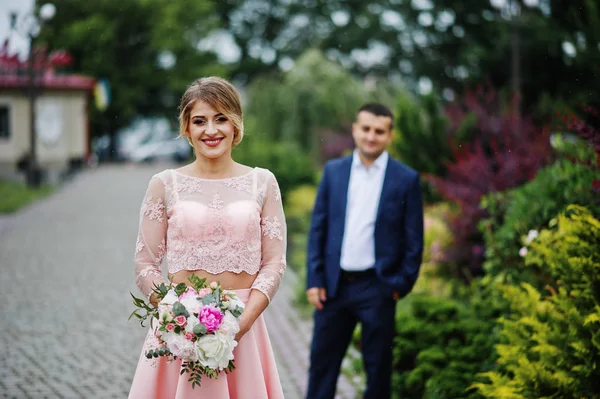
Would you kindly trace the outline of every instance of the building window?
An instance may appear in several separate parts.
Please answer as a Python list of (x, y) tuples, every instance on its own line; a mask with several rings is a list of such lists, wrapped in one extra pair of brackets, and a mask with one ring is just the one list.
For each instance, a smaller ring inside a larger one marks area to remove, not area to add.
[(10, 129), (9, 110), (8, 106), (6, 106), (0, 105), (0, 139), (6, 138), (10, 138)]

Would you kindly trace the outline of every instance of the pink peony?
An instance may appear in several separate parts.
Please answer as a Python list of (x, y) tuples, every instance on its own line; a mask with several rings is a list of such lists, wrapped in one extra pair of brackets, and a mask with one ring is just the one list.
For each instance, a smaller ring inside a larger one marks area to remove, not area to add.
[(167, 331), (173, 331), (175, 329), (175, 325), (171, 323), (170, 323), (168, 324), (167, 324), (165, 328), (166, 328)]
[(204, 288), (200, 289), (197, 295), (202, 298), (204, 296), (212, 293), (212, 290), (209, 288)]
[(215, 281), (214, 281), (210, 283), (210, 287), (212, 288), (216, 288), (218, 287), (218, 283)]
[(198, 317), (199, 321), (205, 326), (208, 333), (216, 331), (219, 327), (224, 317), (220, 310), (211, 304), (203, 307), (200, 311)]
[(195, 289), (191, 288), (193, 287), (188, 287), (184, 293), (180, 295), (179, 299), (180, 301), (185, 299), (188, 298), (195, 298), (199, 295), (198, 294)]
[(187, 324), (187, 320), (185, 316), (181, 315), (176, 317), (175, 318), (175, 322), (178, 326), (183, 327)]
[(190, 332), (186, 332), (185, 337), (186, 340), (192, 340), (194, 336), (194, 334)]

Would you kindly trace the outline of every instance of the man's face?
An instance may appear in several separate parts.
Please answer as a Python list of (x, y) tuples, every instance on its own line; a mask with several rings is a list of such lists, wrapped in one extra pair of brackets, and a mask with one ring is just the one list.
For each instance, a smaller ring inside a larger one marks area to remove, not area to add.
[(373, 161), (379, 157), (385, 150), (392, 140), (392, 121), (390, 117), (386, 116), (378, 116), (366, 111), (361, 111), (357, 116), (356, 122), (352, 126), (352, 133), (357, 149), (363, 158)]

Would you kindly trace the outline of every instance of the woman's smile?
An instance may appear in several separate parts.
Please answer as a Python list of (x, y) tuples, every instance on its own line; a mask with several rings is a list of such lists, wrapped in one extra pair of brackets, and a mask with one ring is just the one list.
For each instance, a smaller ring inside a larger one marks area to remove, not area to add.
[(209, 147), (215, 147), (217, 146), (223, 141), (224, 137), (221, 137), (217, 138), (210, 138), (202, 139), (201, 141), (206, 145)]

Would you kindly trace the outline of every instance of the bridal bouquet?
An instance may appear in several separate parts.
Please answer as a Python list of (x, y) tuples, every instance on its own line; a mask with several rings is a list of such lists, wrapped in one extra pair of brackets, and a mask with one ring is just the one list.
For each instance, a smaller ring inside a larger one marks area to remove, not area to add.
[[(159, 300), (157, 309), (146, 301), (131, 294), (136, 308), (129, 317), (137, 317), (143, 326), (146, 319), (150, 318), (152, 323), (158, 319), (158, 327), (154, 330), (160, 346), (151, 349), (145, 354), (148, 359), (161, 356), (167, 356), (183, 360), (181, 374), (190, 373), (190, 381), (193, 387), (200, 384), (202, 375), (215, 379), (222, 370), (227, 373), (235, 369), (233, 351), (237, 344), (234, 338), (239, 330), (239, 320), (244, 308), (244, 303), (237, 298), (235, 292), (222, 289), (219, 283), (213, 282), (207, 285), (205, 280), (193, 275), (189, 279), (191, 286), (181, 283), (175, 286), (171, 283), (155, 287), (154, 292)], [(139, 313), (145, 311), (144, 315)]]

